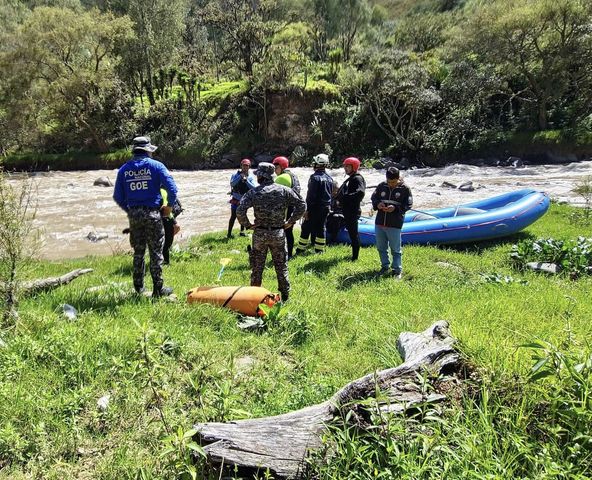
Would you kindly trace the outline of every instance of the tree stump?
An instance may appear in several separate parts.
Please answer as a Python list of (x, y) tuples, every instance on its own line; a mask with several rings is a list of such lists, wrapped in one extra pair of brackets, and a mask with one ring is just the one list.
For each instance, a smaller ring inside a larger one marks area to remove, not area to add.
[(322, 403), (293, 412), (277, 416), (223, 423), (204, 423), (195, 425), (199, 439), (212, 464), (230, 468), (237, 467), (242, 476), (269, 470), (275, 479), (297, 479), (303, 477), (306, 455), (321, 446), (321, 436), (327, 424), (337, 417), (344, 417), (352, 410), (357, 417), (364, 409), (360, 403), (369, 398), (374, 398), (377, 390), (382, 394), (377, 407), (384, 411), (403, 412), (415, 404), (445, 399), (443, 395), (425, 393), (418, 374), (437, 376), (447, 375), (457, 370), (460, 365), (460, 356), (453, 347), (455, 341), (449, 334), (447, 321), (439, 321), (422, 333), (401, 332), (396, 345), (405, 362), (397, 367), (369, 374), (345, 386), (330, 399)]

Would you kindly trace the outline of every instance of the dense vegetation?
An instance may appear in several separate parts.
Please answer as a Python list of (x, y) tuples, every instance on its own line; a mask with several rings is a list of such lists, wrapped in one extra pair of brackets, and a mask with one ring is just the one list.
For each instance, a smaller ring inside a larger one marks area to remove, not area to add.
[(36, 163), (35, 153), (122, 152), (133, 135), (146, 132), (161, 147), (160, 156), (174, 165), (198, 164), (230, 151), (251, 153), (262, 148), (290, 152), (296, 145), (274, 145), (268, 128), (269, 94), (278, 93), (314, 101), (309, 143), (303, 147), (374, 157), (384, 154), (436, 161), (484, 151), (498, 144), (566, 148), (572, 153), (588, 151), (592, 141), (592, 120), (589, 107), (592, 97), (592, 2), (585, 0), (258, 0), (0, 0), (0, 153), (24, 164)]
[[(67, 479), (84, 478), (125, 479), (190, 478), (221, 478), (200, 461), (199, 447), (190, 440), (194, 422), (226, 420), (283, 413), (325, 400), (343, 385), (372, 371), (401, 363), (394, 344), (400, 331), (420, 331), (439, 319), (448, 319), (473, 372), (446, 408), (425, 405), (412, 417), (374, 417), (375, 427), (365, 430), (338, 423), (327, 438), (329, 456), (313, 458), (312, 478), (431, 478), (591, 478), (592, 443), (589, 428), (592, 417), (592, 377), (590, 275), (570, 276), (570, 262), (564, 262), (565, 272), (555, 277), (518, 269), (511, 256), (513, 243), (539, 243), (542, 236), (567, 244), (580, 236), (592, 238), (590, 221), (570, 216), (574, 208), (553, 204), (548, 214), (515, 238), (463, 248), (405, 247), (403, 281), (375, 276), (379, 264), (375, 248), (363, 248), (359, 262), (351, 264), (349, 247), (330, 247), (325, 254), (296, 257), (289, 263), (293, 289), (290, 302), (270, 320), (268, 330), (250, 334), (238, 329), (236, 315), (216, 307), (152, 301), (132, 294), (130, 255), (34, 264), (36, 278), (60, 274), (77, 267), (92, 267), (96, 271), (64, 287), (21, 300), (18, 316), (12, 316), (0, 325), (0, 478), (14, 480), (30, 478)], [(180, 296), (194, 285), (214, 284), (222, 257), (232, 258), (221, 280), (224, 285), (244, 284), (250, 278), (244, 238), (228, 240), (221, 233), (202, 236), (175, 254), (164, 276)], [(276, 286), (271, 263), (264, 276), (264, 286)], [(72, 305), (78, 312), (75, 317), (64, 304)], [(195, 467), (188, 453), (198, 455)]]

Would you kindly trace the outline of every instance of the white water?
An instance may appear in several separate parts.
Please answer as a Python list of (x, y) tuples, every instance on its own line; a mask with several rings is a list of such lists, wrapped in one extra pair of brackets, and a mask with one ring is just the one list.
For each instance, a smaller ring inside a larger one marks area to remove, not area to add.
[[(77, 258), (87, 255), (102, 255), (129, 249), (128, 237), (120, 232), (127, 226), (127, 217), (112, 200), (113, 189), (93, 186), (94, 179), (104, 175), (115, 181), (116, 170), (35, 173), (34, 178), (38, 191), (38, 204), (36, 224), (41, 230), (43, 241), (40, 256), (49, 259)], [(442, 168), (424, 168), (403, 172), (405, 180), (412, 190), (414, 198), (414, 208), (420, 209), (456, 205), (523, 188), (536, 188), (547, 192), (554, 199), (581, 206), (584, 200), (571, 191), (584, 177), (592, 175), (592, 161), (562, 165), (514, 167), (478, 167), (466, 165), (453, 165)], [(192, 235), (226, 229), (230, 210), (228, 202), (229, 179), (234, 170), (212, 171), (173, 171), (185, 212), (177, 219), (182, 229), (175, 241), (183, 241)], [(384, 179), (384, 171), (362, 170), (368, 186), (374, 186)], [(457, 185), (470, 180), (476, 188), (472, 193), (441, 186), (444, 181)], [(311, 168), (297, 168), (293, 170), (299, 177), (305, 193), (307, 180), (312, 172)], [(342, 169), (329, 172), (340, 183), (346, 178)], [(370, 210), (370, 197), (372, 190), (368, 189), (363, 208), (364, 215)], [(91, 232), (106, 239), (94, 243), (85, 238)], [(27, 176), (20, 174), (10, 176), (10, 182), (21, 183)]]

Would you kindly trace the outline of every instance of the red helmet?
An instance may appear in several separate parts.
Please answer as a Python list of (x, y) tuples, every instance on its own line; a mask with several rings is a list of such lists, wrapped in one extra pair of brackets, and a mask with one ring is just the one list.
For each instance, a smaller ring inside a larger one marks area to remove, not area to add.
[(289, 164), (289, 159), (283, 156), (279, 156), (274, 158), (272, 163), (275, 165), (280, 165), (282, 169), (284, 169), (288, 168)]
[(359, 159), (354, 157), (347, 157), (343, 162), (343, 166), (348, 165), (352, 166), (353, 172), (357, 172), (359, 168), (361, 163)]
[(251, 166), (251, 160), (247, 158), (245, 158), (241, 160), (240, 164), (242, 165), (246, 165)]

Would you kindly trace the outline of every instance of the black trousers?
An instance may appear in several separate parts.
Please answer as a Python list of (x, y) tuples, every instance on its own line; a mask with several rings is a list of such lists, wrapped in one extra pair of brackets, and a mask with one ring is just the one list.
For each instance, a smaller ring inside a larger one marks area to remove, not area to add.
[(352, 260), (357, 260), (359, 255), (360, 245), (359, 235), (358, 230), (358, 215), (354, 216), (344, 216), (344, 225), (349, 235), (351, 241), (352, 251)]
[[(237, 217), (236, 216), (236, 207), (233, 206), (234, 208), (231, 207), (231, 215), (229, 221), (228, 227), (227, 236), (229, 239), (231, 237), (234, 224)], [(245, 229), (244, 226), (240, 225), (240, 230), (241, 234)]]
[(301, 229), (301, 233), (298, 250), (304, 250), (309, 244), (313, 244), (316, 252), (320, 252), (324, 251), (326, 243), (325, 236), (325, 224), (329, 211), (329, 206), (325, 206), (321, 207), (317, 207), (313, 210), (307, 211), (308, 219), (303, 222)]
[(174, 229), (175, 221), (170, 218), (163, 218), (164, 235), (163, 255), (165, 264), (169, 264), (170, 260), (169, 255), (170, 247), (172, 246), (174, 235)]

